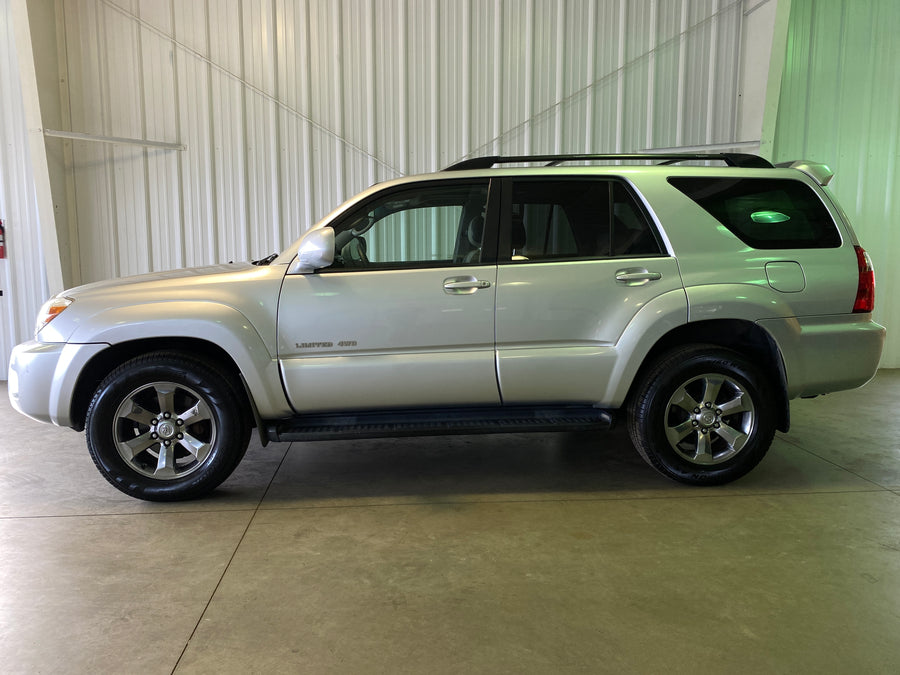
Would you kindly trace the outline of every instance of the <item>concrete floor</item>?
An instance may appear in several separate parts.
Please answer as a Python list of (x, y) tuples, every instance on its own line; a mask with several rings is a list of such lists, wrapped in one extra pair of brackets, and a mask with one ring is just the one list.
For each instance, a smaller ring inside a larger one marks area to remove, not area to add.
[(625, 672), (858, 673), (898, 672), (900, 644), (900, 371), (883, 371), (864, 389), (793, 404), (793, 432), (778, 436), (764, 463), (742, 481), (720, 488), (696, 489), (669, 482), (644, 465), (620, 430), (598, 438), (569, 434), (513, 435), (252, 446), (239, 470), (212, 497), (198, 502), (163, 505), (138, 502), (116, 492), (96, 472), (79, 433), (35, 423), (11, 411), (3, 382), (0, 389), (0, 671), (14, 673), (492, 673)]

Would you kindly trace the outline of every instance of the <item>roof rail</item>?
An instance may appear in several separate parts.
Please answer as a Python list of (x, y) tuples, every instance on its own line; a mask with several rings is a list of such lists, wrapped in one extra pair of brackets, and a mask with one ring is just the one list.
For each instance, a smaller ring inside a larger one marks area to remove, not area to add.
[(546, 162), (545, 166), (555, 166), (564, 162), (581, 161), (658, 161), (660, 165), (669, 165), (687, 161), (722, 161), (729, 167), (752, 168), (774, 168), (771, 163), (758, 155), (743, 153), (693, 153), (670, 153), (664, 154), (647, 153), (643, 154), (576, 154), (513, 156), (490, 156), (465, 159), (448, 166), (445, 170), (450, 171), (492, 168), (496, 164), (535, 162)]

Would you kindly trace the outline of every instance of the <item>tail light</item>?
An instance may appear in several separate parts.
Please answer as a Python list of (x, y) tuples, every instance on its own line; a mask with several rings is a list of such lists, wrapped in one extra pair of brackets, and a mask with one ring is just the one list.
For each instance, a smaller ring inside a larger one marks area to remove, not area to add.
[(858, 285), (856, 299), (853, 308), (853, 313), (869, 313), (873, 311), (874, 307), (875, 281), (874, 270), (870, 257), (862, 247), (858, 246), (854, 246), (858, 263)]

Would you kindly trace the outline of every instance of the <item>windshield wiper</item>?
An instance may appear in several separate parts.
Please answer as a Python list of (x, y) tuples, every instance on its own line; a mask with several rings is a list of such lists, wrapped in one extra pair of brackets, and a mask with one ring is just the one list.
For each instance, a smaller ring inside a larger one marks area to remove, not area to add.
[(252, 261), (252, 265), (262, 266), (269, 265), (274, 259), (278, 257), (279, 253), (276, 252), (264, 258), (258, 260)]

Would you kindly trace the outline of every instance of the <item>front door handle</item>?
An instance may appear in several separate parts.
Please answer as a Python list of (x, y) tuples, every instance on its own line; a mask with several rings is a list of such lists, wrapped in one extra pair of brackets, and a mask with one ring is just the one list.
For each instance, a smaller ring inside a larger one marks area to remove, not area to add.
[(658, 280), (662, 277), (661, 273), (648, 271), (646, 268), (625, 268), (617, 271), (615, 277), (616, 281), (631, 286), (636, 286), (643, 285), (649, 282)]
[(473, 276), (460, 276), (454, 277), (446, 278), (443, 283), (444, 292), (448, 294), (471, 294), (480, 289), (485, 289), (491, 287), (491, 282), (486, 280), (479, 280)]

